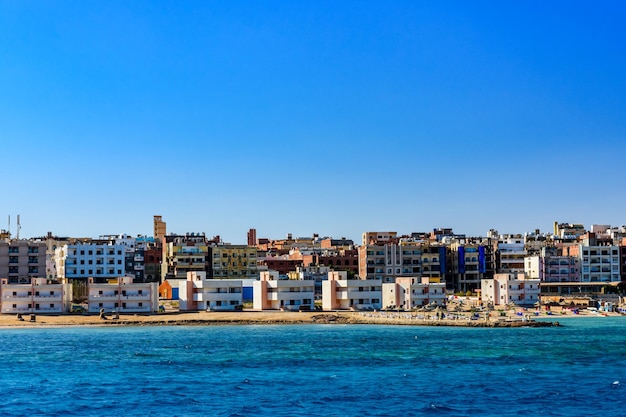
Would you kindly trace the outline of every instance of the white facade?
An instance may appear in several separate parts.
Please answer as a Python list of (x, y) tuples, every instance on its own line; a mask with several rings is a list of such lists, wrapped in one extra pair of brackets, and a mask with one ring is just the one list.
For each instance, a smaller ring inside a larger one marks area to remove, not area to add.
[(386, 308), (408, 310), (419, 308), (426, 305), (433, 304), (444, 306), (446, 302), (446, 298), (445, 283), (437, 282), (429, 282), (429, 278), (398, 278), (395, 283), (382, 283), (382, 305)]
[(9, 284), (7, 279), (2, 279), (0, 288), (2, 313), (12, 314), (39, 313), (62, 313), (69, 312), (71, 301), (71, 286), (68, 284), (48, 284), (46, 278), (32, 278), (30, 284)]
[(531, 279), (542, 279), (541, 268), (541, 256), (526, 256), (524, 263), (524, 270), (525, 276)]
[(206, 310), (213, 311), (231, 311), (242, 307), (243, 303), (242, 296), (243, 283), (242, 280), (230, 279), (207, 279), (205, 271), (188, 271), (187, 280), (179, 282), (179, 309), (182, 311), (202, 311)]
[(152, 313), (158, 311), (158, 285), (156, 282), (148, 283), (133, 283), (133, 277), (119, 277), (115, 283), (94, 283), (93, 278), (89, 278), (88, 283), (88, 311), (92, 313), (96, 313), (103, 309), (107, 312), (128, 313)]
[(524, 259), (527, 254), (523, 237), (518, 235), (513, 236), (507, 235), (499, 237), (498, 244), (498, 248), (499, 262), (497, 266), (497, 272), (504, 273), (524, 273)]
[(328, 280), (322, 282), (322, 304), (324, 310), (357, 310), (382, 309), (382, 281), (379, 279), (372, 279), (360, 280), (362, 279), (348, 280), (346, 271), (330, 271), (328, 275)]
[(581, 272), (581, 282), (621, 282), (619, 264), (619, 247), (614, 245), (610, 246), (586, 246), (580, 245), (579, 249)]
[(502, 273), (500, 274), (495, 274), (493, 279), (483, 279), (481, 282), (481, 301), (486, 304), (490, 304), (494, 306), (501, 306), (509, 304), (513, 304), (523, 306), (529, 306), (534, 304), (539, 301), (540, 291), (540, 279), (524, 279), (524, 274)]
[(277, 271), (261, 271), (259, 281), (255, 281), (253, 287), (253, 303), (254, 309), (259, 310), (281, 309), (284, 310), (300, 310), (302, 309), (313, 310), (314, 306), (315, 288), (315, 282), (312, 280), (300, 280), (278, 279), (279, 275)]
[(126, 249), (125, 245), (109, 244), (77, 244), (67, 245), (67, 244), (60, 247), (55, 250), (56, 269), (58, 278), (66, 280), (69, 279), (78, 279), (90, 277), (108, 279), (125, 275), (125, 253)]

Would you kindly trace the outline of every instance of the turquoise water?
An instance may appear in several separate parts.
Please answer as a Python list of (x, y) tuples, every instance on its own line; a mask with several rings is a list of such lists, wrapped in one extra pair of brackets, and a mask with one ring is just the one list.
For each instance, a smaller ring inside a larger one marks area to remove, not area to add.
[(173, 327), (11, 329), (0, 331), (1, 354), (0, 416), (192, 416), (312, 416), (499, 416), (540, 415), (544, 416), (621, 415), (626, 407), (626, 318), (561, 319), (562, 328), (491, 329), (353, 325), (316, 325)]

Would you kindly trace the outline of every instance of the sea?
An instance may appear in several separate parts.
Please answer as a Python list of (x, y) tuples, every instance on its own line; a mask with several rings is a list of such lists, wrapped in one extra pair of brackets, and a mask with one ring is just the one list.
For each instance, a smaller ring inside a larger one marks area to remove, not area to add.
[(599, 317), (595, 318), (559, 318), (559, 327), (525, 328), (475, 328), (378, 325), (265, 325), (21, 328), (0, 330), (0, 416), (367, 416), (622, 416), (626, 409), (626, 317)]

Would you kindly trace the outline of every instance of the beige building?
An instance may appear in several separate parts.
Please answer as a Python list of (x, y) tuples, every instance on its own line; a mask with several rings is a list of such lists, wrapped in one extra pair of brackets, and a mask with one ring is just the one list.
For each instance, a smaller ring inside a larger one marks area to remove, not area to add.
[(207, 279), (206, 272), (188, 272), (186, 281), (180, 282), (179, 293), (179, 310), (184, 311), (231, 311), (239, 309), (243, 307), (242, 292), (243, 285), (242, 280), (224, 279)]
[(382, 283), (382, 300), (384, 308), (410, 310), (422, 307), (428, 305), (433, 305), (444, 306), (446, 303), (446, 295), (445, 284), (436, 280), (432, 281), (427, 278), (418, 279), (416, 278), (398, 278), (395, 283)]
[(0, 277), (7, 278), (9, 283), (19, 283), (30, 284), (32, 278), (46, 277), (46, 242), (37, 240), (15, 239), (0, 240)]
[(126, 276), (111, 280), (107, 283), (95, 283), (93, 278), (88, 278), (88, 311), (92, 313), (98, 313), (103, 309), (108, 313), (114, 312), (119, 313), (153, 313), (158, 312), (158, 285), (156, 282), (140, 283), (133, 283), (133, 277)]
[(540, 279), (526, 279), (523, 273), (518, 274), (514, 273), (500, 273), (494, 275), (494, 279), (484, 279), (481, 283), (481, 302), (486, 305), (499, 306), (510, 304), (522, 306), (531, 306), (540, 301)]
[(381, 300), (382, 296), (381, 279), (364, 279), (348, 280), (346, 271), (330, 271), (328, 274), (328, 280), (322, 282), (322, 305), (324, 310), (362, 310), (381, 309), (382, 305)]
[(245, 245), (218, 245), (210, 247), (209, 252), (210, 261), (209, 274), (210, 278), (219, 279), (227, 278), (234, 279), (258, 279), (257, 258), (257, 248)]
[(253, 306), (255, 310), (288, 310), (292, 311), (303, 310), (313, 310), (314, 306), (315, 288), (315, 284), (314, 280), (302, 280), (278, 279), (279, 275), (277, 271), (262, 271), (260, 274), (260, 280), (253, 283)]
[(46, 278), (31, 278), (30, 283), (26, 284), (10, 284), (5, 277), (0, 282), (0, 296), (2, 313), (11, 314), (23, 314), (30, 313), (43, 314), (62, 313), (69, 312), (71, 301), (71, 288), (70, 284), (49, 284)]

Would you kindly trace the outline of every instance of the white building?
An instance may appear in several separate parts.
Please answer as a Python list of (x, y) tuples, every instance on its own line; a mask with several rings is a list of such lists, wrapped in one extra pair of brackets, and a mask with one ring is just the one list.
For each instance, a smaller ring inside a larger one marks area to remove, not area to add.
[(440, 306), (444, 306), (446, 302), (446, 298), (445, 283), (439, 282), (431, 282), (427, 277), (422, 279), (406, 277), (398, 277), (395, 283), (382, 283), (382, 305), (386, 308), (409, 310), (421, 307), (430, 304), (435, 304)]
[(235, 310), (243, 307), (242, 292), (243, 284), (242, 280), (230, 279), (207, 279), (205, 271), (189, 271), (187, 274), (187, 280), (179, 282), (179, 309), (182, 311), (198, 311), (202, 310), (219, 311)]
[(314, 310), (315, 284), (314, 280), (301, 280), (279, 279), (279, 275), (277, 271), (270, 270), (260, 272), (260, 280), (254, 282), (253, 289), (253, 306), (255, 310), (269, 310), (273, 309), (292, 310)]
[(122, 244), (67, 244), (57, 248), (55, 253), (57, 277), (67, 283), (67, 280), (82, 279), (93, 277), (96, 281), (119, 277), (125, 275), (125, 254), (126, 246)]
[(93, 278), (88, 278), (88, 311), (92, 313), (96, 313), (103, 309), (107, 312), (128, 313), (152, 313), (158, 311), (158, 285), (156, 282), (146, 283), (133, 283), (133, 277), (121, 277), (116, 280), (112, 280), (108, 283), (95, 283)]
[(481, 282), (481, 301), (485, 304), (496, 306), (501, 306), (509, 304), (513, 304), (521, 306), (531, 306), (539, 301), (540, 291), (540, 279), (524, 279), (524, 274), (504, 273), (495, 274), (493, 279), (483, 279)]
[(524, 260), (527, 255), (527, 252), (525, 248), (524, 237), (520, 235), (503, 235), (498, 239), (497, 256), (498, 261), (497, 266), (497, 273), (524, 273)]
[(579, 245), (579, 257), (581, 269), (581, 282), (617, 282), (621, 281), (620, 273), (619, 254), (619, 246), (614, 245), (608, 246), (593, 246)]
[(46, 278), (32, 278), (30, 284), (9, 284), (7, 279), (5, 278), (0, 281), (0, 289), (1, 307), (2, 313), (14, 314), (37, 313), (62, 313), (69, 312), (71, 301), (71, 288), (70, 284), (48, 284)]
[(381, 301), (382, 295), (381, 279), (367, 279), (363, 280), (359, 279), (351, 280), (347, 280), (347, 272), (343, 271), (330, 271), (328, 275), (328, 280), (322, 282), (322, 304), (324, 310), (358, 310), (381, 309), (382, 305)]

